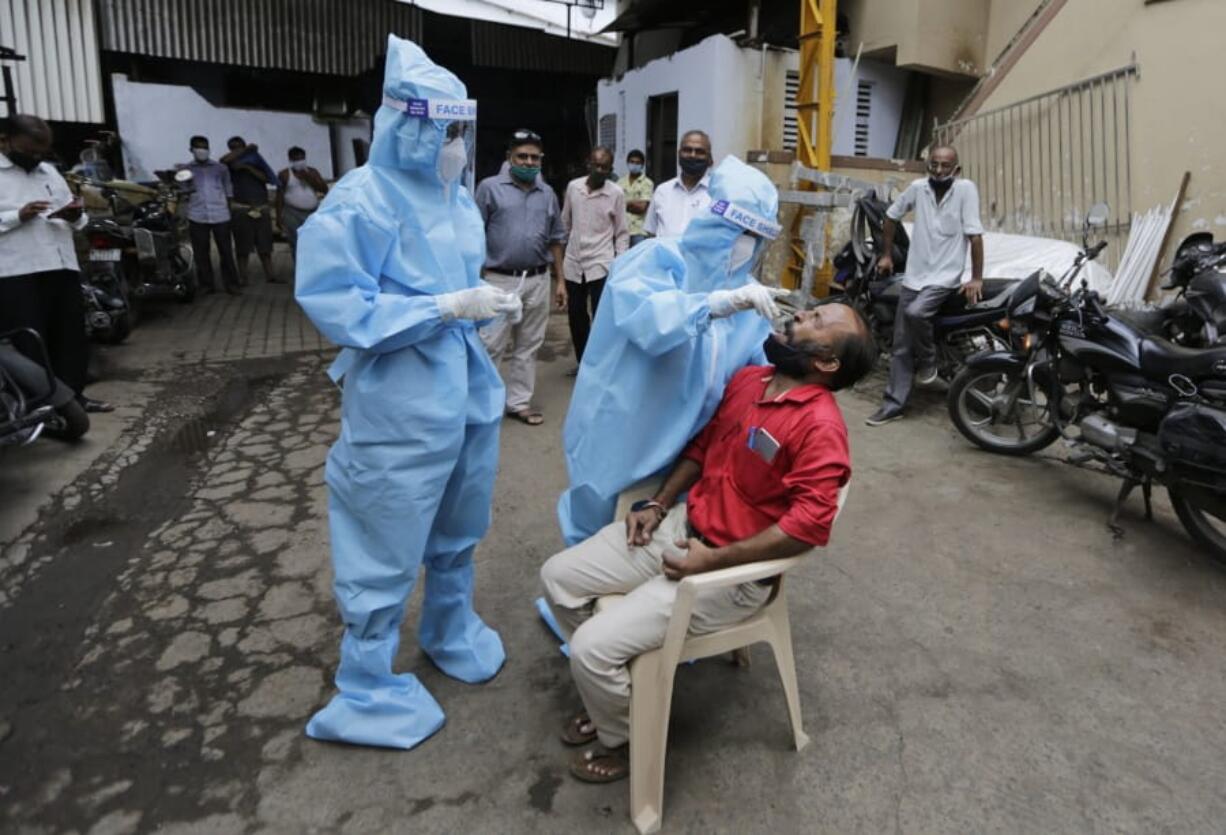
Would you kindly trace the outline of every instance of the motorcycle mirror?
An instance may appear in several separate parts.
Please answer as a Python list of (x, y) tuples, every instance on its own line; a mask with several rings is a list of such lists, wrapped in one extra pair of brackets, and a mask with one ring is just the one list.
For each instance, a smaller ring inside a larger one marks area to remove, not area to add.
[(1107, 203), (1103, 202), (1099, 202), (1092, 205), (1086, 215), (1086, 225), (1094, 227), (1100, 227), (1105, 225), (1109, 216), (1109, 207)]

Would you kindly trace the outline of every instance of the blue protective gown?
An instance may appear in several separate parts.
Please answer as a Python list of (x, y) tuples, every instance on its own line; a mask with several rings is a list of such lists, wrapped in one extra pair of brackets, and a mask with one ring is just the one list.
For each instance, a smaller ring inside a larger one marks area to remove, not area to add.
[[(485, 248), (482, 218), (469, 194), (460, 184), (445, 185), (436, 171), (447, 122), (413, 117), (385, 105), (378, 110), (369, 163), (344, 176), (300, 231), (295, 298), (325, 337), (344, 348), (330, 373), (343, 381), (341, 432), (326, 462), (335, 597), (345, 625), (336, 680), (339, 693), (309, 721), (307, 732), (312, 738), (409, 749), (442, 727), (444, 712), (413, 674), (392, 674), (405, 607), (420, 568), (425, 566), (425, 590), (419, 630), (420, 646), (445, 673), (470, 683), (494, 677), (506, 658), (499, 636), (473, 612), (473, 550), (490, 525), (504, 387), (471, 322), (442, 319), (435, 295), (478, 286)], [(410, 42), (390, 36), (383, 92), (394, 98), (465, 99), (464, 85)]]
[[(713, 416), (730, 376), (749, 362), (764, 362), (762, 344), (771, 331), (771, 324), (751, 310), (712, 320), (706, 297), (712, 290), (737, 288), (749, 281), (753, 259), (729, 273), (731, 247), (744, 230), (714, 212), (695, 216), (680, 239), (650, 239), (627, 251), (613, 263), (584, 355), (564, 428), (563, 438), (570, 485), (559, 500), (558, 514), (564, 540), (571, 546), (587, 538), (613, 520), (617, 494), (628, 486), (671, 466), (687, 443)], [(710, 190), (713, 201), (730, 200), (772, 221), (778, 210), (778, 192), (764, 174), (730, 155), (711, 173)]]

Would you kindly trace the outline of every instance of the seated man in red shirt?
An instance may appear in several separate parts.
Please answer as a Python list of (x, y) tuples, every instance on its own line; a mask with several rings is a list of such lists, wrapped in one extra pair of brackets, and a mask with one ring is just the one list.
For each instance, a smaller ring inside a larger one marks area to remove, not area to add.
[[(571, 670), (586, 710), (564, 726), (563, 740), (576, 745), (599, 739), (599, 744), (571, 762), (572, 774), (588, 782), (607, 782), (627, 776), (630, 694), (629, 661), (663, 644), (679, 578), (692, 574), (759, 561), (790, 557), (826, 544), (841, 490), (851, 476), (846, 426), (832, 392), (852, 384), (870, 370), (878, 352), (866, 323), (853, 309), (841, 304), (829, 304), (796, 314), (783, 333), (770, 336), (765, 347), (772, 366), (748, 366), (732, 377), (715, 417), (695, 436), (654, 498), (636, 503), (624, 523), (611, 523), (589, 539), (551, 557), (540, 571), (548, 602), (570, 641)], [(769, 600), (773, 584), (769, 581), (698, 592), (690, 627), (691, 634), (712, 633), (749, 617)], [(611, 592), (627, 595), (619, 604), (593, 616), (594, 600)], [(676, 500), (688, 491), (687, 502)]]

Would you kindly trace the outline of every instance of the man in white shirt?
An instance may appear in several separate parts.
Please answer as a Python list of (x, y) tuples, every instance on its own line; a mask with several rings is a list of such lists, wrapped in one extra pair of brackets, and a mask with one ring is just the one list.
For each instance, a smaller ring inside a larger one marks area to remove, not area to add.
[(709, 136), (701, 130), (690, 130), (683, 135), (678, 153), (678, 162), (681, 169), (680, 175), (661, 184), (655, 190), (644, 224), (646, 234), (658, 237), (680, 237), (691, 219), (710, 206), (709, 179), (708, 171), (712, 164), (711, 145)]
[[(63, 177), (45, 159), (51, 155), (52, 133), (44, 121), (33, 115), (16, 115), (0, 128), (0, 332), (30, 327), (40, 335), (56, 376), (73, 390), (87, 411), (112, 411), (111, 405), (84, 396), (89, 344), (85, 328), (79, 266), (73, 240), (73, 229), (83, 229), (88, 220), (79, 198), (74, 197)], [(16, 348), (36, 359), (42, 359), (31, 339), (14, 338)]]
[[(887, 276), (893, 272), (892, 248), (896, 227), (906, 213), (914, 209), (915, 217), (907, 259), (907, 267), (896, 310), (890, 371), (882, 406), (865, 422), (870, 426), (879, 426), (902, 417), (913, 384), (930, 385), (937, 377), (931, 322), (948, 298), (959, 291), (971, 305), (982, 297), (983, 250), (978, 193), (973, 182), (956, 178), (960, 169), (955, 148), (938, 145), (929, 154), (928, 177), (914, 180), (889, 207), (883, 229), (883, 253), (878, 262), (878, 273)], [(971, 249), (972, 275), (967, 283), (962, 282), (967, 246)]]

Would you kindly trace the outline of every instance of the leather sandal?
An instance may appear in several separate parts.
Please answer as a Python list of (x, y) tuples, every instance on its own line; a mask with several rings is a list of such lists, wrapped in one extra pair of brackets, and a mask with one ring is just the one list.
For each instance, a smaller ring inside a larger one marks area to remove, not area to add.
[(598, 744), (573, 758), (570, 764), (570, 773), (577, 779), (584, 782), (601, 784), (614, 782), (627, 778), (629, 773), (628, 744), (611, 750)]
[[(585, 710), (571, 718), (563, 727), (560, 737), (565, 744), (574, 746), (585, 745), (595, 740), (597, 736), (597, 730)], [(585, 726), (590, 727), (588, 731), (583, 730)]]

